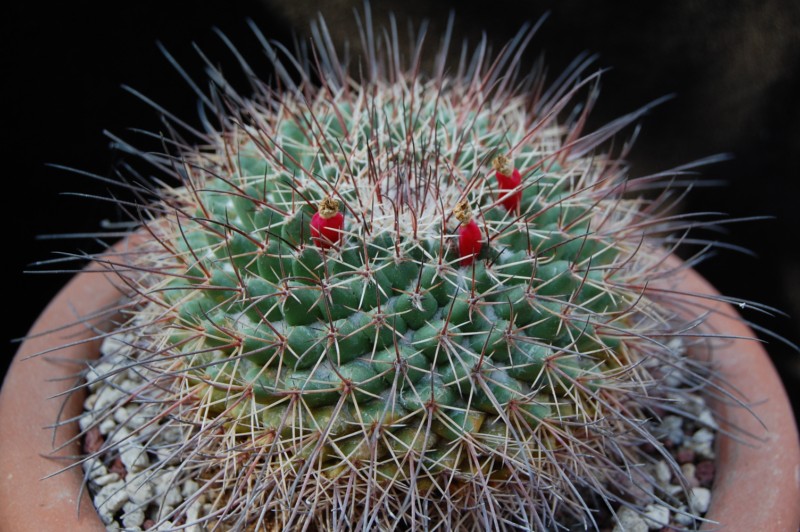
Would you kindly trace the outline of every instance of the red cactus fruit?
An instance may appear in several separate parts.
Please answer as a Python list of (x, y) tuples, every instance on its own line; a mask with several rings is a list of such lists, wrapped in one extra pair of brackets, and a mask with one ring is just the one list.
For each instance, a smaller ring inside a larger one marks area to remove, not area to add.
[(326, 197), (319, 203), (318, 212), (313, 215), (310, 223), (310, 227), (312, 239), (316, 245), (323, 249), (327, 249), (338, 244), (341, 240), (344, 221), (344, 216), (339, 210), (339, 201), (331, 197)]
[[(499, 184), (500, 194), (503, 198), (501, 202), (508, 212), (516, 210), (520, 204), (522, 192), (520, 187), (521, 181), (521, 175), (518, 169), (514, 167), (509, 157), (502, 155), (498, 155), (493, 161), (493, 167), (496, 172), (496, 176)], [(513, 194), (509, 192), (516, 190)]]
[(454, 214), (461, 224), (458, 230), (458, 240), (460, 261), (462, 266), (467, 266), (471, 264), (481, 249), (482, 244), (481, 240), (482, 234), (478, 226), (472, 218), (472, 213), (466, 200), (463, 200), (457, 204), (454, 210)]

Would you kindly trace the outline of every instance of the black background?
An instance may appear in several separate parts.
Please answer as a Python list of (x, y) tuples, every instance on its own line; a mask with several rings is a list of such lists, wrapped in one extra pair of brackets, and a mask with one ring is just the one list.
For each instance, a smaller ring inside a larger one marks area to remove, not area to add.
[[(476, 41), (484, 29), (490, 41), (500, 44), (513, 35), (524, 20), (534, 21), (550, 9), (550, 16), (531, 46), (530, 61), (542, 50), (555, 74), (582, 50), (600, 54), (596, 65), (612, 69), (603, 78), (603, 92), (594, 118), (596, 126), (669, 93), (677, 97), (649, 114), (632, 157), (633, 175), (645, 174), (720, 152), (732, 154), (732, 160), (703, 169), (701, 180), (725, 180), (725, 186), (695, 190), (682, 207), (684, 211), (718, 211), (732, 217), (767, 215), (774, 219), (734, 225), (718, 238), (747, 247), (757, 258), (725, 250), (698, 268), (723, 293), (772, 305), (792, 316), (771, 318), (747, 313), (748, 318), (796, 343), (800, 340), (800, 106), (800, 10), (798, 1), (680, 1), (514, 2), (502, 0), (479, 3), (406, 1), (372, 3), (377, 16), (393, 8), (405, 27), (405, 18), (430, 17), (432, 34), (442, 29), (450, 7), (456, 8), (456, 34)], [(137, 138), (128, 128), (163, 131), (158, 114), (120, 87), (131, 85), (183, 119), (196, 124), (196, 98), (155, 45), (160, 41), (196, 79), (202, 79), (202, 66), (192, 47), (193, 41), (244, 89), (232, 56), (211, 29), (216, 26), (229, 37), (260, 74), (268, 75), (269, 67), (245, 21), (251, 17), (268, 37), (290, 44), (293, 31), (304, 36), (308, 19), (323, 7), (335, 37), (354, 37), (350, 2), (272, 1), (258, 2), (70, 2), (44, 6), (33, 2), (12, 4), (2, 18), (2, 157), (3, 259), (5, 271), (5, 336), (0, 372), (17, 347), (9, 340), (23, 336), (41, 309), (69, 276), (65, 274), (22, 274), (33, 262), (54, 257), (53, 251), (100, 250), (100, 244), (89, 240), (37, 240), (40, 235), (97, 230), (101, 221), (125, 219), (112, 204), (63, 194), (109, 195), (107, 185), (45, 165), (51, 162), (111, 177), (122, 156), (111, 151), (104, 129), (131, 140)], [(797, 406), (800, 370), (797, 353), (784, 344), (762, 335)]]

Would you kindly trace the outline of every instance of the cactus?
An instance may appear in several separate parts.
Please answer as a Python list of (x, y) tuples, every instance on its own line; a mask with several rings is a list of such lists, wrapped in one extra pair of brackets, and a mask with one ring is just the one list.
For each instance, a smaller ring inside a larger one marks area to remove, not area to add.
[[(257, 83), (252, 97), (240, 97), (211, 66), (212, 94), (201, 96), (206, 116), (218, 119), (192, 142), (176, 131), (164, 154), (140, 154), (157, 169), (159, 186), (175, 177), (179, 183), (152, 191), (146, 233), (152, 236), (126, 263), (108, 261), (133, 290), (129, 324), (144, 354), (130, 366), (150, 376), (148, 386), (121, 400), (159, 405), (154, 415), (186, 435), (154, 465), (183, 459), (181, 474), (198, 480), (217, 503), (206, 519), (212, 524), (281, 528), (548, 529), (563, 518), (594, 528), (593, 508), (633, 498), (637, 489), (672, 502), (654, 483), (622, 488), (613, 484), (655, 453), (669, 454), (644, 421), (706, 379), (703, 366), (689, 363), (672, 338), (691, 340), (697, 314), (685, 316), (689, 298), (676, 290), (649, 291), (648, 284), (673, 272), (666, 262), (684, 222), (666, 216), (668, 192), (652, 200), (637, 196), (660, 178), (627, 179), (623, 155), (605, 142), (644, 114), (648, 106), (593, 132), (584, 131), (587, 110), (572, 102), (585, 92), (593, 102), (598, 74), (585, 74), (590, 63), (576, 63), (547, 91), (540, 70), (521, 77), (520, 54), (533, 32), (527, 26), (493, 59), (484, 45), (450, 69), (445, 67), (448, 44), (442, 45), (430, 76), (417, 69), (421, 41), (407, 70), (398, 63), (396, 45), (385, 48), (365, 36), (370, 54), (361, 78), (352, 78), (327, 38), (324, 22), (318, 27), (315, 54), (282, 60), (265, 39), (281, 89)], [(674, 368), (680, 368), (680, 386), (658, 386)]]

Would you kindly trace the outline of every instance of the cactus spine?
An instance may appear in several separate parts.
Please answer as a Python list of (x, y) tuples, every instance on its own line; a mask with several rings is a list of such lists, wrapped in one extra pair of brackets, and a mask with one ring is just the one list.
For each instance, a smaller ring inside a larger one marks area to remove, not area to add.
[[(400, 67), (391, 49), (368, 42), (371, 58), (361, 79), (352, 79), (325, 36), (324, 24), (315, 44), (321, 85), (314, 84), (309, 58), (282, 62), (264, 40), (283, 88), (277, 92), (259, 83), (253, 96), (241, 98), (214, 70), (212, 94), (201, 98), (218, 122), (189, 143), (176, 134), (166, 154), (140, 154), (160, 171), (180, 179), (176, 187), (156, 190), (147, 230), (155, 236), (120, 273), (134, 289), (138, 307), (131, 320), (148, 355), (134, 363), (152, 374), (151, 385), (135, 398), (162, 405), (161, 415), (186, 434), (183, 443), (168, 454), (186, 461), (182, 473), (204, 481), (203, 490), (219, 495), (210, 521), (236, 527), (257, 526), (337, 528), (546, 529), (565, 517), (593, 527), (592, 506), (626, 497), (613, 490), (614, 480), (647, 459), (643, 443), (667, 453), (643, 423), (658, 405), (680, 397), (683, 387), (666, 393), (657, 386), (671, 367), (684, 367), (683, 352), (665, 339), (685, 335), (687, 321), (667, 303), (685, 299), (679, 294), (646, 290), (648, 283), (668, 273), (662, 261), (670, 253), (669, 220), (658, 216), (664, 202), (622, 193), (652, 186), (652, 179), (626, 181), (626, 167), (604, 142), (644, 113), (633, 113), (595, 132), (584, 132), (585, 110), (570, 114), (573, 99), (597, 80), (579, 63), (547, 91), (540, 71), (519, 77), (519, 53), (531, 34), (526, 27), (492, 60), (483, 46), (452, 69), (445, 69), (446, 45), (440, 50), (432, 76)], [(680, 373), (686, 388), (701, 382), (700, 369)], [(654, 485), (640, 487), (668, 500)]]

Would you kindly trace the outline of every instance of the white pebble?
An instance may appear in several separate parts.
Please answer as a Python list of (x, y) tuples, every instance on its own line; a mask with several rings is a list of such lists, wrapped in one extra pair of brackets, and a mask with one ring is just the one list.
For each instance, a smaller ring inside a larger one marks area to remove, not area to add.
[(104, 384), (103, 372), (101, 368), (102, 364), (98, 364), (97, 366), (91, 368), (86, 372), (85, 377), (88, 386), (91, 391), (95, 391)]
[(136, 381), (129, 379), (124, 379), (119, 383), (119, 387), (123, 390), (129, 394), (135, 391), (143, 385), (140, 381)]
[(136, 473), (147, 468), (150, 464), (150, 462), (147, 454), (143, 447), (136, 445), (138, 446), (132, 446), (122, 451), (120, 455), (122, 463), (123, 463), (129, 472)]
[(115, 420), (111, 417), (106, 417), (98, 426), (99, 431), (103, 435), (107, 435), (112, 432), (116, 428), (117, 424)]
[(94, 504), (101, 519), (105, 524), (109, 524), (114, 520), (114, 515), (128, 500), (128, 496), (125, 490), (123, 481), (119, 481), (105, 486), (94, 496)]
[(99, 486), (105, 486), (112, 483), (119, 481), (119, 473), (108, 473), (101, 476), (96, 477), (92, 479), (95, 484)]
[(126, 394), (120, 390), (110, 386), (107, 386), (100, 388), (94, 406), (94, 410), (101, 410), (117, 403), (122, 398), (126, 396)]
[(695, 464), (691, 463), (686, 463), (681, 465), (681, 470), (684, 477), (688, 480), (691, 486), (692, 481), (696, 479), (695, 472), (696, 474), (696, 468)]
[(681, 445), (684, 439), (684, 435), (682, 427), (683, 425), (683, 419), (677, 416), (666, 416), (662, 419), (661, 428), (667, 437), (676, 445)]
[(125, 423), (129, 419), (129, 415), (128, 411), (126, 407), (119, 407), (114, 411), (113, 416), (116, 421), (121, 424)]
[(180, 457), (175, 453), (173, 448), (165, 447), (161, 447), (154, 450), (157, 457), (158, 462), (163, 464), (168, 465), (174, 466), (180, 463)]
[(92, 393), (88, 395), (84, 401), (83, 407), (85, 411), (84, 416), (89, 415), (88, 413), (94, 410), (94, 407), (96, 403), (97, 398), (97, 394)]
[(667, 485), (671, 478), (672, 472), (668, 464), (664, 460), (658, 461), (655, 466), (655, 476), (661, 485)]
[(686, 515), (689, 511), (685, 505), (681, 505), (678, 509), (679, 511), (675, 513), (674, 517), (674, 521), (679, 525), (688, 526), (693, 524), (694, 518), (690, 515)]
[(692, 442), (690, 446), (694, 451), (702, 457), (708, 459), (713, 459), (715, 456), (712, 446), (714, 441), (714, 433), (706, 428), (701, 428), (692, 435)]
[(200, 487), (198, 483), (190, 479), (185, 481), (181, 487), (181, 493), (184, 498), (190, 497), (198, 491)]
[(153, 497), (154, 492), (153, 485), (148, 479), (146, 473), (139, 474), (129, 473), (126, 479), (127, 484), (126, 489), (132, 502), (143, 505), (149, 502)]
[(711, 411), (706, 409), (699, 414), (698, 421), (702, 424), (713, 429), (717, 429), (718, 427), (717, 423)]
[(139, 528), (143, 523), (145, 519), (145, 513), (141, 506), (137, 504), (129, 502), (124, 505), (123, 509), (124, 513), (122, 519), (123, 526), (127, 529)]
[[(191, 503), (187, 511), (187, 522), (190, 523), (197, 521), (203, 516), (203, 504), (199, 499)], [(195, 525), (189, 529), (191, 530), (193, 529), (200, 532), (201, 528), (197, 525)]]
[(98, 458), (93, 458), (88, 460), (83, 463), (83, 468), (85, 472), (88, 472), (88, 478), (92, 480), (105, 475), (109, 472), (106, 467)]
[(183, 430), (179, 427), (172, 426), (168, 426), (160, 431), (160, 436), (163, 441), (171, 443), (176, 443), (181, 441), (184, 439), (184, 435)]
[(660, 505), (648, 505), (645, 510), (644, 516), (650, 530), (660, 529), (669, 524), (670, 518), (670, 512), (667, 507)]
[(165, 504), (172, 506), (177, 506), (184, 502), (184, 499), (178, 486), (175, 486), (167, 491), (164, 501)]
[[(150, 421), (151, 417), (149, 417), (140, 412), (138, 412), (133, 414), (128, 421), (128, 425), (134, 429), (138, 429), (144, 426)], [(156, 426), (154, 423), (150, 428), (145, 430), (141, 433), (152, 432)]]
[(706, 488), (700, 487), (696, 487), (691, 489), (689, 497), (689, 505), (692, 511), (696, 514), (702, 514), (707, 511), (710, 503), (711, 495), (710, 491)]
[(617, 513), (617, 521), (613, 529), (613, 532), (646, 532), (650, 529), (644, 519), (636, 512), (628, 508), (624, 508)]
[(78, 422), (81, 431), (86, 432), (92, 427), (95, 422), (95, 418), (89, 411), (85, 412), (79, 417)]
[(119, 334), (115, 334), (105, 338), (101, 346), (101, 352), (105, 357), (117, 360), (127, 357), (134, 348), (130, 345), (136, 338), (130, 335)]
[(109, 443), (120, 443), (124, 441), (130, 437), (131, 431), (127, 427), (123, 425), (119, 425), (118, 428), (109, 435)]

